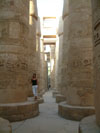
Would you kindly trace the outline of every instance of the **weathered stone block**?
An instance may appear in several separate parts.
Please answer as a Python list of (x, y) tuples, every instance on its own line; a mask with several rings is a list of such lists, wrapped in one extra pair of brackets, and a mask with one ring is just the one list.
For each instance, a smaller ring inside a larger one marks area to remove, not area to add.
[(59, 110), (58, 114), (64, 118), (67, 119), (80, 121), (81, 119), (87, 116), (95, 114), (95, 108), (90, 106), (83, 107), (81, 106), (72, 106), (68, 104), (65, 103), (67, 102), (61, 102), (58, 106), (58, 112)]
[(38, 102), (34, 101), (29, 101), (20, 103), (4, 104), (0, 104), (0, 116), (1, 116), (6, 119), (7, 119), (12, 122), (12, 121), (16, 121), (25, 120), (25, 119), (37, 116), (39, 113), (39, 109)]

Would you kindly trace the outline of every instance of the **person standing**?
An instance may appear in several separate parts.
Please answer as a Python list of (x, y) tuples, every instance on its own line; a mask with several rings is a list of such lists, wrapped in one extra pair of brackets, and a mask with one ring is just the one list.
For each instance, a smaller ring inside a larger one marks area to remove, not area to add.
[(34, 72), (32, 79), (31, 80), (32, 84), (32, 88), (33, 94), (35, 98), (36, 101), (37, 97), (37, 93), (38, 83), (37, 78), (35, 73)]

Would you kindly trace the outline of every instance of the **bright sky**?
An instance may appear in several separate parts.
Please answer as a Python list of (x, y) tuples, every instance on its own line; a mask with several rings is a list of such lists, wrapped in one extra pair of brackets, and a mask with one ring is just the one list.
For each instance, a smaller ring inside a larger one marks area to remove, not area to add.
[(41, 16), (61, 16), (62, 15), (63, 5), (63, 0), (37, 0), (38, 11), (38, 15)]

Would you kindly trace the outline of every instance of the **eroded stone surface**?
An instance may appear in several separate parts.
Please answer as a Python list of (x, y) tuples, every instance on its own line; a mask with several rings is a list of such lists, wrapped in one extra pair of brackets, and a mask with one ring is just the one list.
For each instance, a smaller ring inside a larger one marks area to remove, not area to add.
[(29, 13), (29, 1), (25, 0), (1, 0), (0, 5), (0, 103), (6, 103), (21, 102), (26, 101), (27, 97), (26, 91), (27, 89), (28, 83), (27, 72), (28, 68), (27, 55), (26, 57), (27, 51), (27, 43), (28, 29), (29, 19), (28, 21)]
[[(65, 84), (66, 89), (67, 103), (72, 105), (89, 106), (93, 106), (94, 104), (94, 99), (93, 80), (93, 52), (92, 33), (92, 20), (91, 13), (92, 15), (91, 8), (91, 0), (80, 1), (68, 0), (67, 4), (65, 10), (63, 17), (64, 15), (64, 33), (63, 52), (63, 59), (62, 66), (63, 64), (63, 69), (62, 74), (63, 72), (63, 78), (62, 83)], [(67, 6), (68, 8), (68, 10), (66, 10)], [(73, 22), (74, 20), (74, 24)]]
[(37, 116), (39, 113), (39, 109), (38, 102), (36, 101), (29, 101), (29, 100), (26, 102), (24, 102), (20, 103), (22, 102), (18, 103), (6, 104), (0, 104), (0, 114), (3, 118), (7, 119), (12, 122), (13, 121), (18, 121), (25, 120), (25, 119)]
[[(38, 107), (38, 103), (34, 102), (31, 102), (27, 101), (28, 92), (27, 90), (29, 87), (29, 71), (28, 71), (31, 66), (31, 64), (29, 64), (29, 54), (31, 55), (31, 50), (28, 54), (29, 47), (30, 45), (28, 39), (28, 38), (32, 32), (29, 28), (29, 1), (25, 0), (5, 0), (1, 0), (0, 5), (0, 116), (7, 119), (11, 121), (16, 121), (25, 119), (38, 115), (39, 110)], [(30, 40), (35, 37), (35, 30), (34, 33), (32, 37), (30, 37)], [(34, 27), (31, 27), (34, 31)], [(31, 48), (35, 47), (33, 46), (31, 45)]]
[(58, 110), (59, 110), (58, 114), (64, 118), (67, 119), (79, 121), (83, 118), (87, 116), (95, 114), (95, 108), (90, 106), (83, 107), (81, 106), (72, 106), (68, 104), (65, 103), (67, 102), (61, 102), (58, 106)]
[(93, 27), (94, 33), (93, 37), (94, 41), (94, 50), (93, 48), (94, 56), (94, 87), (96, 91), (95, 95), (95, 99), (96, 115), (96, 119), (99, 126), (100, 126), (100, 1), (98, 0), (92, 0), (93, 16)]

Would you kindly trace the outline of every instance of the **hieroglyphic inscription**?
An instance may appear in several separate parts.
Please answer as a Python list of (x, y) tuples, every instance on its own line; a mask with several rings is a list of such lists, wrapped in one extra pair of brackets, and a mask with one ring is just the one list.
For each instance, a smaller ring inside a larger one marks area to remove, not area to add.
[(28, 68), (28, 66), (26, 62), (19, 60), (21, 61), (12, 61), (8, 60), (6, 61), (2, 59), (0, 59), (0, 68), (3, 68), (5, 66), (6, 67), (8, 71), (12, 71), (13, 73), (13, 71), (21, 69), (22, 70), (27, 70)]
[(0, 0), (0, 8), (9, 7), (14, 5), (14, 1), (12, 0), (7, 1), (9, 0)]
[(92, 60), (90, 59), (86, 59), (84, 60), (74, 60), (72, 63), (72, 67), (78, 67), (85, 66), (85, 67), (93, 65), (92, 64)]
[(99, 20), (95, 23), (94, 30), (94, 40), (95, 44), (94, 45), (95, 47), (99, 45), (100, 43), (100, 20)]
[[(97, 47), (99, 44), (100, 46), (100, 19), (96, 21), (94, 28), (94, 42), (95, 42), (94, 46)], [(94, 57), (95, 66), (96, 70), (95, 68), (96, 72), (96, 78), (97, 78), (100, 79), (100, 73), (99, 75), (100, 71), (100, 53), (96, 50), (97, 55), (95, 56), (97, 57)], [(96, 80), (97, 80), (98, 79), (96, 79)]]

